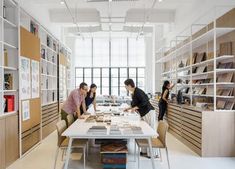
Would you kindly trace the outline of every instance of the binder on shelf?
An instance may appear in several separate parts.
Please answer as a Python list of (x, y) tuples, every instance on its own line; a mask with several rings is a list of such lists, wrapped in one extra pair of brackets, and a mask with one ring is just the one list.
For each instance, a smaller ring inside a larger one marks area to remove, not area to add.
[(201, 88), (198, 93), (198, 94), (203, 95), (201, 94), (206, 94), (206, 88)]
[(53, 50), (56, 51), (56, 45), (54, 41), (53, 44)]
[[(194, 53), (192, 59), (192, 64), (195, 64), (196, 62), (197, 57), (198, 53)], [(190, 64), (190, 60), (189, 58), (189, 62)]]
[(196, 73), (202, 73), (207, 71), (207, 66), (200, 66), (202, 67), (198, 67), (196, 70)]
[(46, 51), (43, 47), (41, 50), (41, 58), (46, 59)]
[(4, 90), (13, 90), (13, 75), (10, 73), (5, 73), (4, 76)]
[(217, 82), (232, 82), (234, 73), (232, 72), (228, 73), (227, 73), (219, 75), (217, 79)]
[(226, 63), (218, 63), (218, 64), (217, 68), (222, 69), (232, 69), (233, 67), (233, 62), (230, 62)]
[(7, 99), (3, 98), (3, 108), (4, 112), (6, 108), (6, 100)]
[(206, 52), (202, 52), (204, 53), (197, 54), (196, 57), (196, 62), (194, 63), (199, 63), (206, 60)]
[(217, 103), (217, 109), (224, 109), (225, 107), (226, 101), (224, 100), (218, 100)]
[(4, 97), (6, 100), (6, 104), (4, 112), (10, 112), (14, 111), (14, 95), (4, 95)]
[(206, 60), (209, 60), (214, 58), (214, 52), (209, 52), (208, 54), (207, 52)]
[(218, 96), (222, 96), (223, 90), (224, 89), (217, 89), (216, 94)]
[(233, 89), (223, 89), (220, 95), (223, 96), (232, 96), (233, 94)]
[(189, 57), (186, 62), (186, 66), (189, 66), (190, 64), (190, 57)]
[(214, 88), (210, 87), (208, 87), (206, 93), (208, 95), (213, 95), (214, 93)]
[(31, 21), (30, 26), (30, 32), (34, 34), (36, 36), (38, 36), (38, 25), (37, 25)]
[(7, 6), (3, 5), (3, 18), (6, 19), (6, 7)]
[(220, 56), (227, 55), (232, 55), (232, 42), (225, 42), (220, 44), (220, 49), (219, 54)]
[(4, 49), (4, 66), (8, 66), (8, 53), (7, 49)]
[(225, 109), (228, 110), (234, 110), (234, 101), (227, 101), (225, 105)]

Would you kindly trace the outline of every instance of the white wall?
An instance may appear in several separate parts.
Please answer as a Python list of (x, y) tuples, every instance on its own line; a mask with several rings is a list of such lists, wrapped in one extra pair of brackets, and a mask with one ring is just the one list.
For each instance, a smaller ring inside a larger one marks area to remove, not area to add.
[(38, 21), (41, 25), (52, 33), (57, 39), (62, 40), (62, 36), (61, 25), (58, 25), (51, 22), (49, 17), (49, 12), (47, 8), (40, 7), (39, 5), (32, 5), (34, 4), (27, 2), (30, 0), (21, 0), (20, 3), (21, 8), (23, 9), (30, 15)]
[(145, 37), (146, 49), (146, 60), (145, 77), (145, 91), (148, 93), (154, 93), (155, 91), (155, 59), (155, 35), (153, 32), (153, 36), (149, 37)]
[(215, 10), (211, 10), (214, 8), (220, 6), (224, 6), (223, 9), (218, 7), (216, 11), (217, 15), (222, 15), (222, 13), (226, 11), (223, 10), (229, 10), (228, 6), (233, 7), (231, 6), (235, 7), (235, 0), (196, 0), (195, 2), (183, 8), (180, 8), (176, 10), (176, 14), (175, 23), (170, 26), (164, 36), (166, 40), (166, 45), (169, 46), (169, 42), (183, 31), (187, 28), (190, 28), (191, 24), (196, 22), (195, 21), (200, 17), (205, 19), (213, 20)]
[(75, 57), (74, 53), (75, 49), (75, 44), (76, 38), (74, 37), (67, 37), (65, 40), (66, 45), (70, 48), (72, 52), (71, 61), (71, 82), (70, 87), (72, 91), (75, 87)]

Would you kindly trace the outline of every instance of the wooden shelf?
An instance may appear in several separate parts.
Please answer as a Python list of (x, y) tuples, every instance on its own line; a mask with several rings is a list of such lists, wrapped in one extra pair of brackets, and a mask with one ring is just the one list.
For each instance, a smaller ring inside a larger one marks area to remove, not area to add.
[(4, 69), (7, 70), (17, 71), (17, 68), (13, 67), (3, 66)]
[(18, 92), (18, 90), (4, 90), (4, 93), (11, 92)]
[(209, 64), (214, 62), (214, 59), (211, 59), (198, 63), (193, 64), (192, 67), (197, 67)]
[(12, 0), (6, 0), (4, 1), (5, 5), (12, 7), (17, 8), (17, 4)]
[(57, 54), (55, 53), (59, 53), (53, 49), (52, 48), (47, 46), (47, 50), (48, 49), (54, 53)]
[(184, 67), (180, 68), (177, 69), (177, 72), (180, 72), (185, 71), (191, 68), (190, 64), (189, 66)]
[[(210, 71), (208, 72), (198, 73), (192, 74), (192, 77), (200, 76), (212, 74), (214, 73), (214, 71)], [(189, 74), (188, 76), (190, 76)]]
[(49, 89), (40, 89), (43, 91), (53, 91), (58, 89), (56, 88), (53, 88)]
[(51, 105), (49, 104), (57, 103), (57, 101), (53, 101), (55, 102), (51, 102), (44, 104), (42, 104), (42, 106)]
[(4, 22), (4, 26), (8, 27), (9, 28), (17, 28), (17, 25), (8, 20), (3, 18)]
[[(192, 96), (199, 97), (212, 97), (213, 99), (214, 95), (198, 94), (192, 94)], [(234, 99), (235, 97), (235, 96), (215, 96), (218, 98), (230, 99)], [(191, 94), (186, 94), (189, 95)]]
[(217, 62), (218, 61), (221, 61), (229, 59), (233, 59), (234, 57), (234, 55), (224, 55), (222, 56), (216, 57)]
[(213, 40), (214, 38), (214, 34), (216, 31), (216, 38), (220, 37), (226, 34), (235, 30), (235, 28), (229, 28), (223, 27), (225, 28), (220, 27), (222, 28), (215, 28), (210, 30), (193, 40), (192, 39), (192, 43), (193, 49), (194, 49), (200, 46), (201, 46), (201, 45)]
[(17, 111), (12, 111), (10, 112), (5, 112), (2, 114), (0, 114), (0, 117), (4, 117), (11, 116), (18, 113)]
[[(181, 85), (177, 84), (177, 88), (178, 87), (184, 86), (182, 87), (187, 86), (191, 86), (192, 85), (193, 87), (196, 86), (214, 86), (214, 83), (203, 83), (199, 84), (180, 84)], [(230, 83), (222, 82), (220, 83), (216, 83), (217, 86), (221, 86), (219, 85), (226, 87), (234, 87), (235, 83)]]
[(54, 75), (42, 74), (41, 72), (41, 76), (45, 76), (55, 78), (56, 78), (58, 77)]
[(168, 72), (163, 72), (162, 75), (166, 75), (172, 73), (174, 71), (166, 71)]
[(167, 62), (180, 56), (182, 55), (178, 54), (177, 53), (177, 52), (181, 53), (183, 52), (178, 52), (184, 50), (189, 51), (190, 48), (189, 48), (192, 44), (192, 49), (194, 49), (205, 43), (213, 40), (214, 38), (214, 32), (216, 32), (216, 36), (217, 38), (222, 36), (226, 34), (235, 30), (235, 28), (224, 28), (220, 27), (222, 28), (215, 28), (210, 30), (193, 40), (186, 44), (181, 47), (180, 47), (167, 55), (161, 58), (156, 62), (158, 63), (162, 63)]
[(17, 49), (17, 47), (6, 42), (3, 42), (4, 45), (9, 48), (16, 49)]
[(219, 74), (227, 73), (231, 72), (235, 72), (235, 69), (216, 69), (216, 73)]

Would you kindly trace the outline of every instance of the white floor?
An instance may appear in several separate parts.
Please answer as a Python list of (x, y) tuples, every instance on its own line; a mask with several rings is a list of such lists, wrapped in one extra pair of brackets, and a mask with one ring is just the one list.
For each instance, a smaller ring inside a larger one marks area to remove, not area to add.
[[(174, 137), (170, 134), (168, 134), (167, 139), (169, 150), (169, 154), (171, 169), (235, 169), (235, 158), (201, 158), (180, 142)], [(42, 142), (39, 146), (32, 151), (21, 159), (18, 160), (7, 169), (53, 169), (54, 158), (56, 149), (56, 143), (57, 137), (56, 132), (54, 132), (44, 140)], [(86, 167), (86, 169), (101, 169), (102, 165), (100, 163), (100, 157), (98, 151), (97, 153), (97, 148), (91, 148), (90, 151)], [(163, 149), (162, 153), (163, 161), (156, 160), (156, 169), (167, 169), (166, 157), (165, 156), (165, 152)], [(128, 158), (127, 169), (137, 169), (137, 162), (133, 162), (133, 151), (132, 150)], [(140, 169), (151, 169), (151, 163), (150, 159), (145, 158), (141, 158)], [(69, 169), (74, 169), (83, 168), (83, 161), (82, 159), (78, 161), (70, 161)], [(57, 169), (62, 169), (63, 163), (64, 161), (61, 160), (61, 154), (59, 154), (57, 165)]]

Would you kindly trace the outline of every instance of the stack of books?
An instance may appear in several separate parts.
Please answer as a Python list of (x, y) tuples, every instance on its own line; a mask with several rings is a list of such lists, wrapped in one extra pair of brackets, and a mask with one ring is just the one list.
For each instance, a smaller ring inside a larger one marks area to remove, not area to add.
[(107, 134), (107, 128), (104, 126), (93, 126), (90, 128), (89, 129), (87, 132), (89, 134), (105, 135)]
[(131, 134), (143, 134), (142, 128), (137, 126), (129, 126), (131, 127), (124, 128), (123, 133), (124, 135)]
[(96, 122), (96, 116), (95, 115), (91, 115), (84, 121), (88, 123)]
[(110, 128), (110, 135), (121, 135), (121, 132), (118, 126), (116, 125), (111, 125)]
[(133, 134), (143, 134), (142, 128), (141, 127), (133, 126), (131, 128), (133, 132)]
[(112, 168), (126, 169), (127, 157), (128, 150), (126, 144), (127, 143), (117, 143), (113, 142), (115, 143), (108, 143), (101, 145), (101, 160), (104, 169), (108, 168)]

